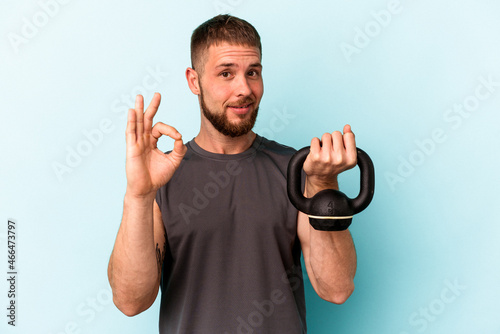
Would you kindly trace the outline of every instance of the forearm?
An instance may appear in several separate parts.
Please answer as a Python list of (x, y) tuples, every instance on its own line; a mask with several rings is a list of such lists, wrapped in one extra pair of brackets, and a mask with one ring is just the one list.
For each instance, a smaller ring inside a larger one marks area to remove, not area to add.
[(354, 288), (353, 280), (356, 272), (356, 254), (353, 241), (349, 230), (332, 232), (318, 231), (310, 226), (310, 247), (309, 262), (317, 284), (317, 291), (319, 295), (326, 299), (336, 303), (342, 303), (350, 296)]
[[(302, 217), (306, 222), (305, 226), (309, 229), (309, 248), (308, 261), (315, 279), (317, 293), (325, 299), (338, 303), (344, 302), (350, 295), (354, 288), (353, 280), (356, 272), (357, 261), (355, 247), (349, 230), (339, 231), (319, 231), (313, 228), (309, 223), (309, 219), (306, 215), (301, 213)], [(306, 182), (305, 195), (311, 197), (323, 189), (334, 189), (338, 190), (338, 184), (336, 178), (332, 183), (323, 185), (314, 184)]]
[(125, 194), (122, 220), (108, 267), (108, 275), (115, 303), (125, 314), (132, 313), (139, 313), (149, 307), (156, 297), (158, 277), (159, 273), (154, 240), (153, 206), (154, 200), (153, 196), (138, 198)]

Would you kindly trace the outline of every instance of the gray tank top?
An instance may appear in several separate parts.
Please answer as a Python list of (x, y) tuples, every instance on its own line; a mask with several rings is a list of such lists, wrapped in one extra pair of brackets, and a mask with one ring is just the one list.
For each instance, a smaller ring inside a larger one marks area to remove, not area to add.
[(295, 150), (264, 138), (257, 135), (252, 147), (240, 154), (230, 155), (217, 154), (205, 151), (192, 140), (186, 144), (188, 149), (185, 157), (172, 179), (157, 192), (156, 200), (161, 210), (167, 238), (167, 246), (161, 285), (162, 289), (159, 328), (161, 334), (186, 333), (218, 334), (249, 333), (306, 333), (305, 302), (300, 257), (301, 251), (297, 233), (297, 211), (289, 202), (286, 191), (286, 171), (288, 162)]

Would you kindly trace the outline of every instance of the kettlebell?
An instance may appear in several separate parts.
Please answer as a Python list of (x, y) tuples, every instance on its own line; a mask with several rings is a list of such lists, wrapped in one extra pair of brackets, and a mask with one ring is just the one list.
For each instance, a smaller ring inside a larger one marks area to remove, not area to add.
[(301, 189), (302, 169), (303, 165), (310, 150), (310, 147), (304, 147), (293, 155), (288, 165), (287, 178), (287, 190), (290, 201), (298, 210), (308, 215), (310, 223), (316, 230), (327, 231), (341, 231), (347, 229), (351, 224), (353, 215), (363, 211), (370, 203), (373, 197), (375, 183), (374, 168), (371, 158), (362, 150), (357, 147), (357, 164), (360, 170), (360, 191), (357, 197), (353, 199), (349, 198), (343, 193), (334, 189), (326, 189), (319, 192), (311, 198), (304, 197)]

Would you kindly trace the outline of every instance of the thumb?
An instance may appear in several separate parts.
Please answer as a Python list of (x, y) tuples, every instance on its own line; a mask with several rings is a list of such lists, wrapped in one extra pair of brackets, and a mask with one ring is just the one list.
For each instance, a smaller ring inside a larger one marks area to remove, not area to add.
[(179, 137), (179, 138), (175, 140), (173, 149), (169, 154), (174, 161), (176, 165), (179, 165), (183, 158), (187, 150), (187, 148), (184, 144), (182, 140), (182, 136)]

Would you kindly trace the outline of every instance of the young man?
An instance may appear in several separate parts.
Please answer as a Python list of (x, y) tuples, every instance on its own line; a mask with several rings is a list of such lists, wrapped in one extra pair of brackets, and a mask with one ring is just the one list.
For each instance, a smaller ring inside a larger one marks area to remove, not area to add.
[[(135, 109), (130, 109), (126, 133), (127, 149), (126, 171), (127, 183), (122, 220), (108, 267), (108, 274), (116, 306), (126, 315), (133, 316), (149, 308), (155, 300), (161, 284), (160, 333), (306, 333), (305, 305), (300, 256), (302, 251), (308, 275), (315, 290), (321, 298), (334, 303), (343, 303), (354, 290), (353, 281), (356, 269), (356, 255), (350, 231), (330, 232), (317, 231), (310, 226), (307, 216), (293, 208), (286, 194), (286, 171), (289, 159), (295, 150), (259, 136), (252, 131), (263, 92), (260, 37), (254, 27), (245, 21), (228, 15), (219, 15), (204, 23), (193, 32), (191, 43), (191, 67), (185, 71), (190, 90), (199, 98), (201, 113), (200, 133), (184, 146), (181, 135), (174, 127), (161, 123), (153, 124), (153, 118), (160, 103), (160, 95), (156, 93), (145, 113), (142, 95), (137, 97)], [(338, 189), (337, 174), (356, 165), (356, 149), (354, 135), (346, 124), (343, 134), (337, 131), (312, 140), (310, 153), (304, 163), (306, 196), (311, 196), (323, 189)], [(173, 150), (167, 154), (161, 153), (155, 145), (162, 134), (175, 139)]]

